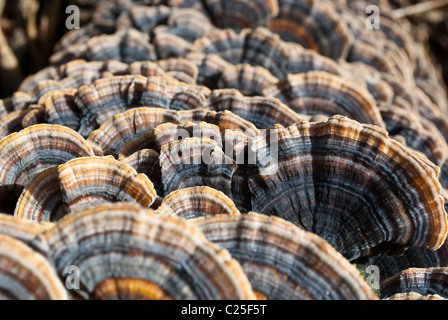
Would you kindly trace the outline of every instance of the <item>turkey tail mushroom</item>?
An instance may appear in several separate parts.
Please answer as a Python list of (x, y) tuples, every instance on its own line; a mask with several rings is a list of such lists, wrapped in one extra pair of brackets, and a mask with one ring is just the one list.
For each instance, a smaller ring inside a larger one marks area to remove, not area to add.
[(8, 236), (0, 235), (0, 273), (2, 280), (0, 283), (0, 300), (68, 300), (68, 294), (57, 274), (49, 262), (41, 254), (37, 253), (20, 241)]
[(252, 212), (242, 215), (217, 215), (188, 220), (203, 232), (208, 240), (227, 250), (241, 265), (259, 299), (284, 300), (378, 300), (377, 296), (360, 275), (357, 269), (323, 239), (316, 235), (305, 231), (282, 219)]
[(38, 173), (43, 170), (52, 166), (59, 165), (75, 158), (94, 156), (94, 152), (90, 144), (82, 138), (79, 134), (72, 130), (63, 126), (42, 124), (27, 128), (19, 132), (12, 134), (0, 141), (0, 166), (3, 168), (0, 174), (0, 186), (19, 194), (34, 177)]
[(240, 215), (239, 211), (236, 207), (232, 200), (223, 193), (210, 187), (193, 187), (191, 188), (176, 190), (164, 198), (160, 206), (156, 211), (157, 214), (165, 216), (175, 215), (187, 219), (192, 219), (205, 216), (224, 214), (235, 215)]
[(440, 170), (422, 155), (389, 138), (387, 132), (375, 126), (362, 124), (345, 117), (333, 116), (326, 122), (311, 123), (304, 121), (287, 128), (277, 125), (266, 134), (256, 137), (251, 147), (251, 152), (256, 155), (256, 165), (248, 167), (248, 175), (253, 211), (281, 217), (319, 235), (331, 244), (349, 260), (377, 254), (393, 254), (402, 253), (409, 247), (418, 247), (436, 250), (444, 243), (447, 233), (447, 220), (441, 186), (437, 179)]
[(239, 264), (227, 252), (208, 241), (198, 229), (181, 218), (173, 216), (165, 217), (157, 215), (151, 210), (145, 210), (135, 204), (123, 203), (95, 206), (64, 218), (53, 227), (40, 235), (40, 249), (60, 273), (69, 265), (77, 265), (80, 271), (80, 289), (76, 293), (85, 299), (167, 299), (190, 300), (194, 299), (217, 300), (232, 300), (255, 299), (251, 286)]

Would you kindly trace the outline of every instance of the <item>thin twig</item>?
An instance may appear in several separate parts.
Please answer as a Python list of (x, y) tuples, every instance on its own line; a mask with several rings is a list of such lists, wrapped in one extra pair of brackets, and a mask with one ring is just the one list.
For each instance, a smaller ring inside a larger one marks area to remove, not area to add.
[(394, 10), (392, 13), (392, 17), (396, 19), (425, 13), (429, 12), (433, 10), (439, 9), (443, 7), (448, 6), (448, 0), (434, 0), (432, 1), (428, 1), (420, 3), (406, 7)]

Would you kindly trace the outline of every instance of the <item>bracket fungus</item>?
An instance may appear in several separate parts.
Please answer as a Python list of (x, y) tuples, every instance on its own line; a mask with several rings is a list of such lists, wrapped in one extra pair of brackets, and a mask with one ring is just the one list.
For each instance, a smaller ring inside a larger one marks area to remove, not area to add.
[[(387, 132), (375, 126), (362, 124), (345, 117), (333, 116), (327, 122), (311, 123), (304, 121), (287, 128), (277, 125), (271, 130), (276, 134), (262, 135), (255, 138), (251, 148), (257, 157), (256, 165), (248, 169), (249, 184), (252, 196), (252, 207), (253, 211), (281, 217), (324, 238), (349, 260), (381, 253), (392, 254), (401, 253), (409, 247), (421, 247), (435, 250), (443, 244), (447, 233), (447, 219), (441, 187), (437, 179), (440, 170), (426, 158), (388, 137)], [(277, 143), (278, 154), (270, 154), (272, 143)]]
[(20, 241), (8, 236), (0, 235), (0, 276), (2, 280), (0, 283), (0, 300), (68, 300), (68, 294), (62, 283), (48, 260), (43, 256), (30, 248)]
[(384, 299), (393, 297), (397, 298), (398, 294), (404, 295), (407, 294), (417, 294), (423, 296), (436, 296), (444, 299), (448, 299), (447, 284), (448, 269), (445, 267), (438, 268), (413, 268), (407, 269), (394, 276), (384, 280), (381, 284), (381, 294)]
[(2, 169), (0, 176), (0, 186), (19, 194), (33, 178), (36, 174), (43, 170), (52, 166), (59, 165), (76, 158), (93, 156), (94, 152), (90, 144), (74, 131), (64, 126), (42, 124), (27, 128), (19, 132), (10, 135), (0, 141), (0, 165)]
[(86, 157), (74, 159), (57, 167), (52, 167), (38, 174), (23, 191), (18, 201), (14, 215), (23, 219), (40, 222), (47, 221), (52, 222), (57, 221), (69, 214), (86, 208), (93, 205), (110, 202), (129, 202), (138, 204), (144, 208), (149, 208), (156, 199), (157, 194), (153, 184), (145, 174), (139, 173), (134, 169), (124, 163), (109, 157)]
[(80, 281), (80, 289), (75, 293), (85, 299), (169, 299), (192, 300), (198, 299), (213, 300), (231, 300), (256, 299), (250, 283), (240, 266), (227, 251), (208, 241), (198, 229), (181, 218), (175, 216), (165, 217), (156, 214), (151, 210), (145, 210), (136, 205), (123, 203), (95, 206), (64, 218), (53, 227), (40, 234), (40, 249), (48, 258), (60, 274), (69, 264), (78, 266), (81, 274)]
[(353, 81), (349, 78), (336, 75), (329, 73), (317, 71), (293, 75), (289, 75), (275, 85), (265, 89), (262, 94), (263, 96), (276, 98), (298, 113), (311, 114), (323, 114), (328, 116), (339, 115), (343, 115), (363, 123), (373, 124), (381, 127), (385, 126), (378, 108), (376, 102), (365, 87)]
[(280, 218), (251, 212), (244, 215), (217, 215), (188, 220), (200, 229), (206, 236), (208, 240), (227, 250), (241, 265), (259, 299), (280, 300), (377, 300), (378, 298), (361, 276), (356, 268), (323, 239), (316, 235), (306, 231)]
[[(436, 269), (448, 267), (447, 245), (448, 223), (448, 98), (440, 69), (428, 50), (429, 30), (413, 25), (418, 19), (396, 18), (412, 0), (362, 0), (72, 0), (80, 10), (80, 25), (58, 38), (52, 15), (65, 6), (38, 5), (15, 24), (10, 11), (19, 5), (8, 2), (8, 12), (0, 16), (2, 29), (12, 60), (27, 59), (13, 68), (24, 80), (14, 88), (2, 77), (0, 108), (0, 212), (0, 232), (45, 255), (60, 277), (68, 262), (78, 263), (83, 274), (81, 290), (70, 292), (71, 298), (98, 299), (376, 299), (351, 264), (376, 264), (383, 279), (407, 274), (408, 268), (432, 269), (431, 275), (419, 271), (416, 278), (433, 279)], [(445, 299), (444, 294), (398, 290), (382, 298), (390, 300)], [(366, 15), (367, 6), (381, 6), (381, 19)], [(8, 59), (0, 61), (0, 76), (9, 74)], [(0, 254), (13, 243), (0, 241)], [(446, 287), (444, 277), (436, 276), (439, 287)], [(31, 274), (20, 272), (20, 284)], [(55, 278), (46, 272), (50, 283)]]
[(240, 215), (240, 213), (231, 199), (222, 192), (209, 187), (191, 187), (191, 188), (176, 190), (164, 198), (161, 204), (156, 211), (157, 214), (165, 216), (175, 215), (187, 219), (191, 219), (206, 216), (223, 214), (236, 215)]

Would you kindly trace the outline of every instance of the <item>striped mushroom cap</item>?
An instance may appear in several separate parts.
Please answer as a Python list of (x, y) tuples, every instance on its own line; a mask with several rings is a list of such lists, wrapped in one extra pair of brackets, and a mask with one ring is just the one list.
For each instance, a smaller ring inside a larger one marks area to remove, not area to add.
[(384, 300), (413, 300), (411, 301), (420, 300), (447, 300), (447, 298), (442, 297), (436, 294), (423, 295), (418, 293), (412, 292), (408, 292), (410, 293), (401, 293), (395, 294), (387, 298), (381, 299)]
[(403, 137), (407, 146), (423, 153), (429, 160), (438, 165), (441, 166), (445, 163), (448, 158), (448, 146), (447, 142), (442, 134), (438, 129), (435, 124), (419, 115), (418, 113), (411, 110), (406, 110), (396, 106), (390, 105), (382, 105), (380, 108), (381, 115), (386, 125), (386, 129), (390, 136), (398, 135)]
[(152, 30), (156, 36), (162, 34), (171, 34), (179, 37), (188, 42), (194, 42), (195, 40), (204, 36), (215, 29), (215, 28), (207, 16), (200, 11), (193, 8), (175, 8), (168, 18), (165, 25), (159, 25)]
[(73, 43), (60, 50), (55, 52), (50, 58), (50, 63), (55, 66), (63, 64), (76, 59), (83, 59), (87, 61), (99, 61), (114, 60), (121, 61), (125, 63), (148, 60), (153, 61), (157, 59), (154, 47), (149, 42), (149, 36), (137, 30), (133, 29), (128, 30), (124, 29), (110, 35), (104, 34), (94, 36), (86, 42)]
[(0, 234), (11, 237), (24, 243), (28, 244), (38, 235), (45, 230), (46, 226), (33, 222), (20, 219), (16, 217), (4, 214), (0, 214)]
[(79, 134), (72, 130), (63, 126), (42, 124), (27, 128), (19, 132), (12, 134), (0, 141), (0, 166), (2, 170), (0, 174), (0, 186), (19, 194), (34, 177), (38, 173), (43, 170), (52, 166), (59, 165), (78, 157), (87, 157), (95, 155), (91, 145), (82, 138)]
[(56, 226), (41, 234), (42, 242), (46, 247), (40, 247), (61, 275), (66, 266), (73, 265), (79, 267), (80, 279), (80, 289), (75, 292), (86, 299), (168, 299), (189, 300), (193, 299), (216, 300), (232, 299), (237, 300), (255, 298), (251, 286), (239, 264), (226, 251), (209, 242), (199, 230), (178, 216), (164, 217), (153, 214), (153, 210), (144, 210), (140, 207), (129, 203), (115, 203), (96, 206), (66, 217), (59, 221)]
[(139, 173), (145, 174), (152, 182), (157, 193), (157, 195), (162, 196), (163, 194), (163, 185), (161, 179), (161, 168), (159, 163), (160, 153), (155, 150), (151, 149), (143, 149), (138, 151), (137, 151), (128, 157), (125, 157), (119, 160), (123, 163), (134, 169)]
[(266, 134), (258, 136), (251, 147), (251, 152), (256, 155), (256, 164), (248, 169), (249, 185), (252, 196), (253, 211), (281, 217), (323, 237), (349, 260), (382, 253), (401, 253), (409, 247), (419, 247), (435, 250), (444, 243), (447, 232), (447, 220), (441, 186), (437, 179), (440, 170), (426, 158), (388, 137), (387, 132), (375, 126), (361, 124), (345, 117), (333, 116), (326, 122), (309, 123), (304, 121), (287, 128), (276, 126)]
[(297, 113), (279, 100), (275, 98), (258, 96), (253, 97), (243, 96), (238, 90), (230, 89), (224, 89), (220, 90), (213, 90), (207, 102), (206, 108), (216, 111), (222, 111), (227, 110), (254, 124), (259, 129), (266, 129), (271, 127), (276, 124), (280, 124), (285, 126), (289, 126), (302, 119)]
[(157, 195), (152, 183), (145, 174), (139, 174), (136, 170), (121, 162), (110, 157), (88, 157), (84, 158), (77, 158), (57, 167), (50, 168), (35, 177), (23, 192), (18, 201), (15, 212), (15, 216), (25, 219), (41, 222), (46, 221), (58, 221), (64, 216), (90, 206), (106, 202), (130, 202), (138, 204), (144, 208), (149, 208), (154, 201)]
[(134, 108), (114, 116), (107, 121), (98, 129), (92, 132), (87, 140), (89, 142), (96, 145), (100, 148), (111, 152), (114, 154), (118, 154), (121, 149), (126, 143), (139, 137), (145, 133), (165, 123), (179, 123), (180, 121), (176, 111), (159, 108)]
[(282, 41), (278, 34), (274, 33), (265, 27), (260, 26), (254, 29), (244, 29), (239, 32), (237, 32), (232, 29), (216, 29), (205, 36), (195, 41), (193, 50), (206, 55), (213, 54), (217, 55), (232, 65), (242, 64), (249, 64), (253, 66), (262, 66), (267, 70), (275, 77), (279, 78), (283, 77), (288, 73), (287, 66), (289, 48), (286, 42)]
[(378, 255), (364, 259), (361, 262), (366, 265), (373, 265), (377, 266), (382, 277), (385, 279), (389, 278), (405, 270), (412, 268), (427, 268), (444, 267), (448, 266), (448, 243), (446, 239), (442, 246), (436, 250), (417, 248), (410, 248), (401, 255), (397, 256), (382, 255)]
[(263, 96), (276, 98), (298, 113), (309, 114), (323, 114), (328, 116), (339, 115), (343, 115), (362, 123), (372, 124), (384, 127), (384, 122), (375, 101), (366, 88), (355, 82), (350, 78), (336, 75), (324, 72), (317, 71), (300, 74), (289, 75), (283, 80), (263, 91)]
[(240, 213), (231, 199), (221, 192), (209, 187), (193, 187), (174, 191), (164, 198), (160, 206), (155, 213), (165, 216), (175, 215), (187, 219), (191, 219), (206, 216), (224, 214), (235, 215), (239, 215)]
[(407, 269), (392, 277), (385, 280), (381, 283), (381, 295), (383, 299), (386, 299), (394, 296), (398, 294), (404, 295), (413, 293), (425, 296), (438, 296), (444, 299), (448, 299), (447, 283), (448, 279), (448, 268), (444, 267), (438, 267), (436, 268), (413, 268)]
[(36, 252), (20, 241), (5, 235), (0, 235), (0, 300), (67, 300), (68, 296), (67, 292), (55, 271), (47, 260), (40, 254)]
[(185, 110), (194, 109), (202, 106), (205, 102), (210, 90), (204, 87), (188, 85), (180, 82), (171, 78), (161, 77), (151, 77), (147, 78), (142, 76), (137, 75), (135, 76), (118, 76), (99, 80), (90, 86), (81, 88), (77, 91), (75, 101), (78, 107), (81, 111), (81, 126), (78, 132), (84, 136), (88, 136), (93, 131), (97, 129), (112, 117), (135, 107), (145, 107), (160, 108), (176, 110)]
[(191, 122), (193, 123), (204, 122), (218, 126), (222, 132), (229, 130), (234, 131), (238, 131), (243, 132), (246, 136), (254, 137), (258, 135), (259, 131), (254, 124), (246, 120), (234, 113), (228, 110), (219, 111), (219, 112), (214, 111), (203, 108), (188, 110), (184, 110), (178, 111), (178, 115), (181, 119), (181, 123), (186, 123)]
[(278, 15), (278, 4), (277, 0), (256, 0), (252, 1), (236, 0), (220, 0), (222, 1), (207, 0), (205, 2), (205, 6), (211, 17), (211, 19), (216, 26), (220, 28), (229, 28), (236, 29), (253, 28), (264, 23), (272, 17)]
[(357, 269), (323, 239), (314, 234), (305, 231), (282, 219), (251, 212), (244, 215), (235, 216), (229, 215), (217, 215), (189, 220), (189, 222), (198, 227), (206, 236), (208, 240), (228, 250), (232, 257), (240, 263), (259, 299), (282, 300), (343, 300), (347, 299), (374, 300), (379, 299), (361, 276)]
[(237, 65), (231, 65), (223, 70), (217, 83), (217, 89), (236, 89), (244, 95), (247, 96), (259, 96), (265, 88), (275, 85), (279, 80), (271, 74), (268, 70), (260, 66), (252, 66), (248, 64), (239, 64)]
[(353, 36), (344, 20), (335, 9), (331, 1), (321, 0), (322, 1), (304, 0), (297, 1), (293, 0), (278, 0), (279, 10), (279, 14), (267, 22), (269, 29), (281, 35), (284, 40), (301, 44), (303, 47), (314, 50), (335, 60), (346, 57), (348, 51), (353, 41)]
[(226, 155), (223, 150), (216, 141), (210, 139), (193, 137), (195, 138), (187, 138), (180, 141), (176, 141), (163, 146), (160, 155), (160, 163), (162, 170), (162, 180), (165, 196), (176, 190), (197, 186), (208, 186), (217, 190), (221, 191), (228, 196), (230, 196), (232, 177), (236, 167), (233, 159)]

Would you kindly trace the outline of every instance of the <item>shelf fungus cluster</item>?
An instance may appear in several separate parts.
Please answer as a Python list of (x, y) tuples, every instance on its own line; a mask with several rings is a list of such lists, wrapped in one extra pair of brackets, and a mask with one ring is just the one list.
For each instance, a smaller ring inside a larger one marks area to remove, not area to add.
[[(414, 37), (413, 26), (406, 18), (394, 19), (395, 1), (377, 1), (382, 13), (379, 29), (365, 27), (367, 0), (147, 1), (76, 1), (83, 9), (83, 28), (67, 32), (59, 41), (46, 68), (26, 78), (16, 92), (0, 102), (0, 299), (164, 299), (243, 300), (248, 299), (303, 300), (413, 300), (448, 299), (448, 190), (448, 100), (436, 66), (429, 57), (421, 37)], [(374, 286), (358, 266), (374, 266), (377, 271)], [(76, 268), (74, 285), (67, 285), (68, 268)]]

